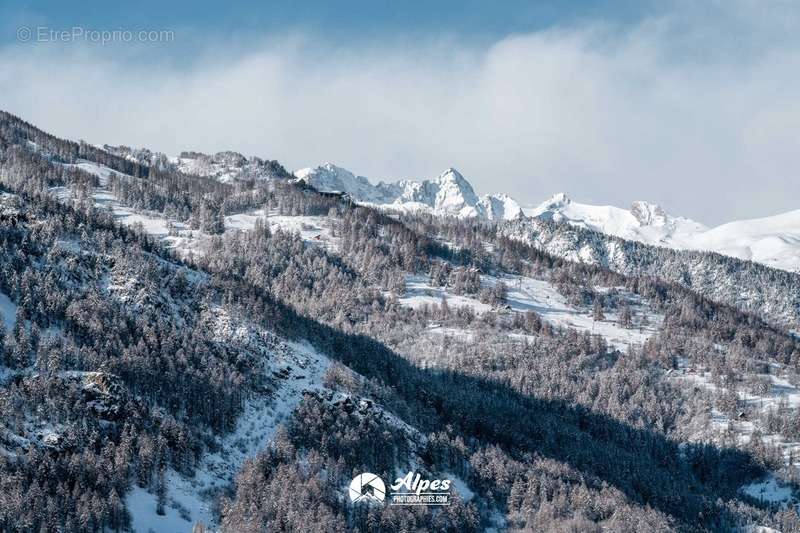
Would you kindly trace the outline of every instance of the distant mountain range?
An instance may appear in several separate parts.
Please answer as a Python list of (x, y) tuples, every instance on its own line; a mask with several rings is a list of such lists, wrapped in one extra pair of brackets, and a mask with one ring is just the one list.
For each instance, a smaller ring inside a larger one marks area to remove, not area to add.
[(346, 193), (355, 201), (395, 212), (420, 211), (438, 215), (498, 221), (506, 221), (530, 218), (564, 223), (628, 240), (680, 250), (710, 251), (793, 272), (800, 272), (800, 209), (769, 217), (731, 222), (712, 228), (690, 219), (669, 214), (659, 205), (644, 201), (634, 201), (629, 209), (612, 206), (599, 206), (575, 202), (564, 193), (559, 193), (538, 205), (524, 206), (506, 194), (489, 194), (478, 196), (469, 181), (456, 169), (450, 167), (438, 176), (430, 179), (372, 183), (369, 179), (330, 163), (289, 173), (277, 161), (245, 156), (235, 152), (226, 151), (211, 155), (194, 152), (183, 152), (176, 158), (148, 150), (124, 147), (102, 146), (104, 150), (130, 160), (158, 168), (170, 167), (185, 173), (218, 180), (225, 183), (250, 180), (291, 179), (304, 182), (320, 191)]
[(574, 202), (563, 193), (559, 193), (537, 207), (523, 208), (525, 216), (562, 222), (630, 240), (682, 250), (711, 251), (738, 258), (758, 262), (773, 267), (795, 272), (800, 271), (800, 210), (763, 218), (731, 222), (710, 229), (693, 220), (668, 214), (660, 206), (642, 201), (634, 202), (629, 210), (611, 206), (596, 206)]
[(495, 194), (478, 197), (470, 183), (455, 168), (449, 168), (436, 178), (419, 181), (404, 180), (390, 183), (380, 182), (375, 186), (365, 177), (355, 175), (347, 170), (329, 163), (317, 167), (301, 169), (295, 172), (296, 179), (303, 181), (321, 191), (328, 192), (345, 192), (357, 201), (378, 205), (388, 209), (400, 211), (428, 211), (435, 214), (452, 215), (463, 218), (481, 218), (489, 220), (505, 220), (516, 219), (523, 215), (521, 206), (507, 195)]
[(731, 222), (711, 229), (688, 218), (670, 215), (660, 205), (638, 200), (628, 209), (611, 206), (598, 206), (574, 202), (564, 193), (559, 193), (537, 206), (523, 206), (505, 194), (494, 194), (478, 197), (470, 183), (456, 170), (451, 167), (436, 178), (419, 181), (406, 180), (374, 185), (366, 178), (329, 163), (320, 166), (296, 171), (294, 176), (321, 191), (347, 193), (355, 200), (395, 211), (420, 210), (442, 215), (491, 220), (514, 220), (527, 217), (566, 223), (625, 239), (682, 250), (711, 251), (738, 258), (755, 261), (772, 267), (796, 272), (800, 270), (800, 210), (764, 218)]

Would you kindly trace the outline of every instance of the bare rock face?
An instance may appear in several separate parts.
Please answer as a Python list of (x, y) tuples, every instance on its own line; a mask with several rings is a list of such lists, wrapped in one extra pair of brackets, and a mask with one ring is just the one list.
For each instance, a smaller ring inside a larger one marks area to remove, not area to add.
[(663, 226), (667, 224), (668, 217), (665, 211), (658, 205), (643, 201), (634, 201), (630, 209), (631, 214), (637, 219), (642, 226)]

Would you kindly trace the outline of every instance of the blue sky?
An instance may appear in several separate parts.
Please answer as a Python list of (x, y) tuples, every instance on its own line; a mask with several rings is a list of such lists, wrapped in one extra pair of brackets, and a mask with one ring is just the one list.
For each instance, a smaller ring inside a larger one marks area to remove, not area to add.
[(236, 33), (253, 34), (299, 30), (325, 33), (327, 37), (341, 42), (383, 37), (388, 33), (416, 36), (439, 33), (454, 34), (477, 40), (497, 39), (511, 33), (535, 31), (556, 25), (571, 25), (586, 20), (606, 20), (621, 24), (629, 23), (649, 14), (657, 13), (663, 3), (646, 0), (545, 0), (539, 1), (507, 0), (500, 2), (484, 0), (400, 1), (374, 0), (347, 0), (335, 1), (311, 0), (300, 2), (256, 2), (241, 0), (214, 2), (206, 0), (167, 2), (150, 0), (112, 3), (105, 1), (90, 0), (78, 3), (51, 1), (7, 2), (0, 9), (5, 28), (3, 38), (6, 43), (14, 40), (14, 32), (7, 31), (21, 24), (34, 25), (44, 24), (67, 28), (78, 25), (94, 28), (134, 27), (138, 28), (165, 27), (193, 37), (206, 32), (216, 35)]
[[(800, 209), (800, 106), (796, 94), (800, 81), (800, 4), (790, 0), (610, 1), (538, 2), (228, 2), (149, 2), (128, 3), (4, 2), (0, 7), (0, 106), (60, 136), (92, 142), (144, 146), (171, 154), (187, 149), (211, 152), (228, 149), (280, 160), (291, 170), (332, 161), (374, 181), (437, 176), (446, 167), (457, 167), (481, 193), (506, 192), (525, 204), (535, 204), (562, 190), (579, 202), (628, 206), (637, 199), (660, 203), (670, 212), (712, 224)], [(153, 43), (19, 42), (17, 32), (22, 28), (109, 30), (173, 30), (174, 41)]]

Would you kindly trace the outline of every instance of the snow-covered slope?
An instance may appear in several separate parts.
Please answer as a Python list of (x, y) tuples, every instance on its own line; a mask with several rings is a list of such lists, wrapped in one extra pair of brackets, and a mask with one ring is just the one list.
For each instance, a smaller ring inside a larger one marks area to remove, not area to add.
[(626, 239), (651, 244), (673, 247), (678, 240), (685, 240), (708, 229), (701, 224), (683, 217), (674, 217), (666, 213), (660, 206), (642, 201), (635, 201), (629, 210), (612, 206), (597, 206), (573, 202), (565, 193), (559, 193), (537, 206), (522, 209), (526, 215), (532, 217), (563, 222)]
[(306, 343), (289, 342), (231, 319), (222, 310), (215, 310), (217, 317), (216, 340), (228, 343), (241, 350), (249, 350), (263, 353), (270, 363), (265, 366), (266, 373), (271, 376), (271, 387), (269, 393), (249, 397), (232, 433), (216, 439), (216, 451), (203, 454), (198, 460), (197, 469), (193, 478), (188, 478), (169, 468), (166, 473), (167, 501), (163, 515), (156, 514), (156, 495), (134, 485), (125, 500), (131, 514), (133, 530), (141, 532), (154, 531), (168, 531), (177, 533), (193, 531), (193, 524), (199, 521), (208, 525), (214, 524), (213, 499), (215, 492), (229, 486), (244, 462), (266, 448), (272, 440), (277, 427), (289, 418), (306, 393), (322, 390), (322, 377), (330, 364), (329, 359)]
[(660, 206), (642, 201), (634, 202), (629, 210), (611, 206), (596, 206), (574, 202), (562, 192), (537, 206), (522, 208), (526, 215), (535, 218), (567, 223), (625, 239), (683, 250), (708, 251), (761, 263), (773, 267), (795, 272), (800, 271), (800, 210), (770, 217), (732, 222), (710, 229), (692, 220), (667, 214)]
[(346, 193), (359, 201), (379, 203), (384, 203), (387, 198), (379, 187), (373, 186), (366, 177), (355, 175), (348, 170), (329, 163), (317, 167), (300, 169), (294, 172), (294, 176), (300, 181), (304, 182), (323, 192), (339, 192)]
[(327, 163), (317, 167), (298, 170), (294, 174), (298, 180), (306, 183), (323, 192), (340, 192), (347, 193), (356, 201), (378, 205), (384, 208), (403, 211), (421, 210), (443, 215), (451, 215), (463, 218), (481, 218), (489, 220), (508, 220), (517, 218), (522, 215), (522, 209), (512, 198), (501, 194), (478, 197), (471, 185), (456, 169), (450, 167), (436, 178), (420, 181), (405, 180), (389, 183), (381, 182), (373, 186), (368, 179), (362, 176), (357, 176), (346, 169)]
[[(659, 329), (664, 317), (647, 308), (636, 295), (629, 294), (626, 299), (639, 316), (647, 315), (648, 325), (641, 325), (637, 328), (626, 328), (620, 325), (617, 312), (609, 312), (603, 320), (594, 320), (590, 309), (581, 310), (570, 304), (554, 285), (547, 281), (516, 275), (505, 274), (498, 276), (481, 275), (481, 283), (482, 287), (492, 287), (501, 281), (508, 286), (507, 298), (499, 312), (513, 312), (524, 313), (528, 311), (534, 311), (546, 322), (555, 326), (569, 328), (602, 336), (612, 346), (625, 352), (629, 346), (642, 344)], [(481, 302), (475, 295), (457, 294), (445, 287), (431, 286), (429, 277), (421, 275), (408, 275), (406, 279), (406, 291), (398, 300), (401, 305), (417, 309), (425, 305), (438, 305), (445, 299), (451, 308), (469, 307), (478, 315), (491, 311), (499, 311), (490, 304)], [(444, 333), (448, 330), (443, 331), (436, 326), (434, 332)]]
[(240, 153), (229, 151), (225, 151), (210, 155), (194, 152), (183, 152), (174, 162), (179, 170), (187, 174), (213, 178), (225, 183), (240, 180), (265, 180), (290, 177), (283, 167), (276, 161), (266, 160), (256, 157), (247, 158)]
[(526, 218), (504, 224), (499, 230), (509, 238), (521, 241), (555, 256), (573, 261), (599, 265), (629, 276), (649, 276), (678, 283), (713, 300), (740, 308), (776, 323), (786, 325), (796, 330), (800, 324), (800, 275), (793, 273), (770, 269), (758, 263), (690, 250), (680, 250), (654, 246), (632, 240), (627, 240), (570, 224), (556, 223), (548, 219)]
[(674, 246), (689, 249), (715, 251), (722, 254), (758, 262), (772, 267), (800, 273), (800, 209), (779, 215), (727, 223), (704, 232), (676, 240)]
[(99, 149), (132, 162), (149, 166), (161, 170), (173, 168), (174, 164), (163, 152), (155, 152), (146, 148), (134, 148), (122, 145), (116, 146), (105, 144), (96, 146)]
[(278, 178), (286, 179), (292, 177), (281, 164), (274, 160), (269, 160), (256, 157), (246, 157), (240, 153), (231, 151), (222, 151), (211, 155), (193, 151), (182, 152), (178, 157), (169, 157), (163, 153), (152, 151), (146, 148), (133, 148), (126, 146), (113, 146), (108, 144), (96, 147), (104, 151), (132, 162), (163, 170), (177, 170), (184, 173), (218, 180), (224, 183), (251, 180), (268, 180)]

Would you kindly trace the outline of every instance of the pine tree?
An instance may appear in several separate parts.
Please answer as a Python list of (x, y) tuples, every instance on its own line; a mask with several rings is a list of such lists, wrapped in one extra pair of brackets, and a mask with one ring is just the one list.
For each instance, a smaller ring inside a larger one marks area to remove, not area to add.
[(23, 368), (27, 366), (30, 351), (29, 346), (29, 340), (25, 325), (25, 315), (23, 309), (19, 307), (16, 314), (14, 329), (14, 347), (11, 366), (15, 368)]
[(165, 467), (161, 467), (158, 471), (156, 486), (156, 497), (157, 501), (156, 506), (156, 513), (161, 516), (165, 515), (165, 508), (167, 496), (167, 489), (165, 475)]
[(603, 304), (602, 299), (598, 297), (599, 298), (595, 298), (593, 309), (593, 319), (596, 321), (600, 321), (605, 320), (605, 316), (603, 310)]
[(0, 312), (0, 365), (10, 366), (9, 363), (10, 362), (7, 357), (6, 344), (7, 330), (6, 332), (5, 321), (2, 312)]
[(109, 525), (113, 530), (118, 531), (122, 529), (126, 524), (128, 520), (127, 519), (125, 507), (115, 488), (112, 488), (109, 494), (108, 499)]
[(441, 300), (440, 307), (443, 318), (447, 318), (450, 314), (450, 309), (446, 295), (443, 293)]
[(619, 314), (619, 325), (627, 329), (632, 326), (632, 316), (630, 308), (626, 305), (622, 305)]

